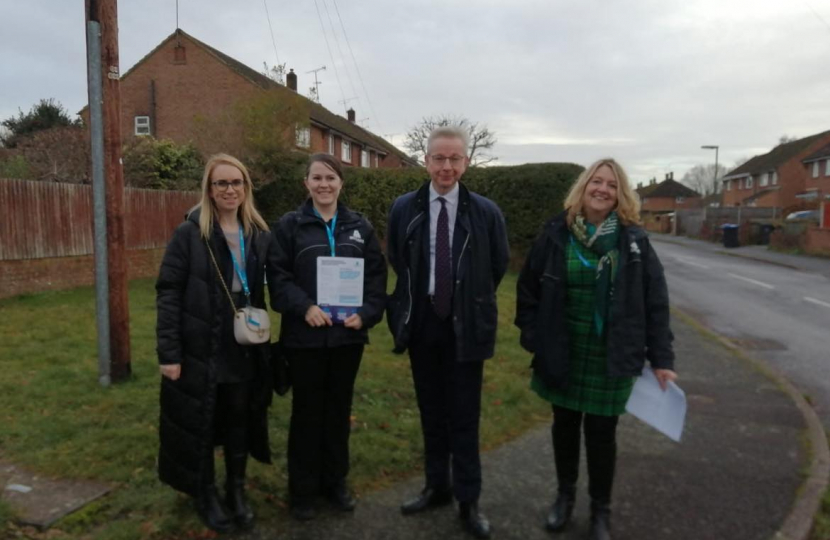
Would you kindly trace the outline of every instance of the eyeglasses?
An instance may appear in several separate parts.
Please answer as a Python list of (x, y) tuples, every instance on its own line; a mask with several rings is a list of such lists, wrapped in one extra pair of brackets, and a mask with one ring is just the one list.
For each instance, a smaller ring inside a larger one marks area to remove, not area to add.
[(430, 161), (442, 167), (448, 160), (453, 167), (459, 166), (466, 159), (464, 156), (454, 155), (449, 157), (441, 155), (430, 155)]
[(235, 179), (230, 181), (224, 180), (213, 181), (212, 185), (221, 191), (226, 191), (230, 187), (236, 190), (240, 189), (244, 185), (244, 180), (240, 179)]

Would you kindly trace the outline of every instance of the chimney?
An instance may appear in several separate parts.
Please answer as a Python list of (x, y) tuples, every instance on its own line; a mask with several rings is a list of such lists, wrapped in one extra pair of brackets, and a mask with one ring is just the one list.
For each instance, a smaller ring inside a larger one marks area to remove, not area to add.
[(286, 77), (287, 87), (297, 93), (297, 76), (291, 68)]
[(673, 171), (669, 173), (669, 179), (672, 180), (673, 180)]
[(637, 189), (641, 189), (642, 187), (642, 182), (638, 182), (637, 185)]
[(350, 108), (347, 112), (347, 117), (349, 122), (354, 123), (355, 123), (356, 117), (356, 113), (354, 109)]

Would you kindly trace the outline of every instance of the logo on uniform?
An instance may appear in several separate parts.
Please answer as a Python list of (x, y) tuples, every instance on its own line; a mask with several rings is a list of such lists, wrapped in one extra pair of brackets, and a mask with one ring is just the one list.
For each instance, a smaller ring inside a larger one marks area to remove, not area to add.
[(364, 243), (364, 241), (360, 234), (358, 230), (354, 230), (351, 237), (348, 239), (358, 242), (362, 244)]

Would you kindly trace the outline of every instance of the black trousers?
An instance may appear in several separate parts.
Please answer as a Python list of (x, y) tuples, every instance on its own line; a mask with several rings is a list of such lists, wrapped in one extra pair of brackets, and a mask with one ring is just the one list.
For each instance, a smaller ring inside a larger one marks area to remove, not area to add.
[[(232, 456), (247, 457), (249, 449), (248, 438), (249, 411), (250, 401), (250, 383), (242, 382), (243, 383), (217, 384), (217, 398), (214, 419), (214, 427), (217, 443), (221, 440), (226, 459)], [(205, 473), (204, 483), (209, 486), (215, 483), (215, 468), (212, 448)]]
[(481, 493), (481, 469), (479, 451), (479, 426), (483, 362), (457, 362), (455, 352), (455, 336), (451, 320), (441, 321), (429, 305), (424, 311), (423, 322), (418, 332), (413, 335), (409, 346), (412, 372), (420, 413), (424, 444), (426, 485), (438, 489), (451, 488), (458, 502), (475, 502)]
[(362, 356), (364, 344), (356, 344), (337, 347), (287, 350), (292, 381), (292, 410), (289, 435), (288, 454), (289, 487), (292, 504), (307, 503), (316, 495), (344, 483), (349, 471), (349, 451), (350, 421), (354, 384)]
[(554, 420), (552, 427), (552, 435), (558, 486), (558, 492), (572, 496), (575, 492), (579, 469), (581, 427), (584, 426), (587, 467), (589, 479), (589, 494), (592, 500), (604, 504), (610, 504), (616, 461), (616, 429), (619, 416), (598, 416), (553, 405)]

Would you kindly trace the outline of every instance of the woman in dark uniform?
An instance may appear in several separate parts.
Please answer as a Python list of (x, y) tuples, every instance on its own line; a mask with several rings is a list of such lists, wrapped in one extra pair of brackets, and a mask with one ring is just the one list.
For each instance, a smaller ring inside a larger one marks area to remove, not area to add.
[[(356, 502), (348, 487), (350, 419), (354, 384), (370, 328), (381, 321), (385, 305), (387, 273), (385, 260), (373, 228), (367, 220), (338, 201), (343, 185), (340, 163), (328, 154), (311, 155), (304, 182), (310, 197), (297, 210), (286, 214), (272, 227), (278, 253), (275, 309), (282, 314), (280, 341), (286, 347), (293, 387), (288, 456), (291, 515), (302, 521), (315, 517), (314, 498), (324, 494), (338, 509), (352, 511)], [(362, 306), (348, 311), (318, 305), (317, 259), (331, 257), (362, 259), (364, 268)]]
[[(157, 349), (162, 377), (161, 400), (159, 474), (162, 481), (194, 497), (200, 518), (211, 529), (221, 532), (251, 527), (254, 517), (245, 495), (247, 454), (270, 464), (266, 418), (267, 407), (270, 403), (269, 367), (267, 361), (267, 345), (242, 346), (235, 341), (233, 329), (234, 309), (249, 304), (263, 309), (265, 264), (272, 246), (268, 227), (254, 206), (251, 180), (245, 167), (235, 158), (221, 154), (211, 157), (206, 165), (202, 183), (202, 199), (177, 229), (165, 253), (157, 282)], [(214, 479), (214, 445), (223, 444), (227, 478), (224, 502), (219, 498)]]
[(577, 180), (565, 200), (565, 211), (548, 222), (529, 254), (518, 281), (516, 325), (521, 329), (521, 345), (534, 354), (531, 388), (553, 406), (552, 434), (559, 493), (545, 524), (548, 531), (560, 531), (568, 524), (574, 505), (579, 464), (580, 430), (584, 430), (591, 505), (591, 540), (610, 540), (609, 516), (616, 457), (616, 428), (619, 415), (623, 413), (635, 381), (647, 359), (662, 387), (675, 378), (667, 287), (662, 267), (646, 235), (639, 225), (639, 203), (621, 166), (612, 159), (603, 159), (590, 166)]

